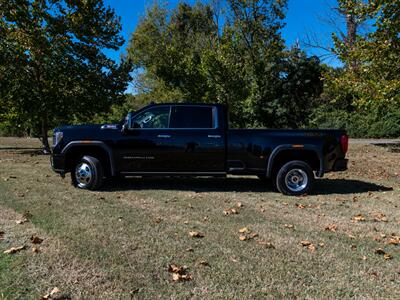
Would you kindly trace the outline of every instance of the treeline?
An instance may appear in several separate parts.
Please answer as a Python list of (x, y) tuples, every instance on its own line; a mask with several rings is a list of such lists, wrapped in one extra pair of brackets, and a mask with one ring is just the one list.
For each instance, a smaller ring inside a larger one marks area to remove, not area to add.
[[(122, 45), (121, 28), (118, 17), (100, 1), (1, 1), (0, 42), (1, 123), (4, 130), (16, 124), (41, 132), (61, 122), (117, 121), (128, 111), (150, 102), (215, 102), (229, 104), (231, 127), (284, 127), (288, 128), (311, 127), (346, 128), (353, 137), (399, 137), (400, 131), (400, 1), (380, 0), (338, 0), (336, 10), (343, 18), (344, 32), (332, 32), (333, 45), (327, 49), (343, 63), (343, 67), (333, 68), (323, 63), (316, 57), (308, 57), (298, 43), (287, 48), (280, 32), (285, 24), (287, 0), (247, 0), (203, 1), (193, 5), (182, 2), (172, 9), (156, 2), (153, 6), (149, 7), (130, 38), (126, 57), (117, 65), (103, 54), (103, 48), (116, 49)], [(135, 93), (130, 95), (122, 94), (129, 81), (133, 82)], [(370, 30), (360, 30), (366, 23)]]

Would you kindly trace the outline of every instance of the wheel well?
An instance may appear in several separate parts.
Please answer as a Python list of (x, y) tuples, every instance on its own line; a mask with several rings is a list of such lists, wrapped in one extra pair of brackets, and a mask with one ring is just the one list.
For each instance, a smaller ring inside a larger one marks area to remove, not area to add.
[(91, 156), (97, 158), (100, 162), (103, 168), (105, 176), (111, 176), (111, 164), (109, 156), (107, 152), (102, 148), (98, 146), (75, 146), (69, 150), (65, 155), (65, 163), (67, 172), (71, 172), (80, 159), (84, 156)]
[(307, 163), (314, 171), (318, 171), (320, 168), (320, 161), (318, 156), (316, 152), (312, 150), (296, 150), (288, 149), (280, 151), (272, 161), (271, 176), (274, 176), (284, 164), (290, 161), (295, 160), (303, 161)]

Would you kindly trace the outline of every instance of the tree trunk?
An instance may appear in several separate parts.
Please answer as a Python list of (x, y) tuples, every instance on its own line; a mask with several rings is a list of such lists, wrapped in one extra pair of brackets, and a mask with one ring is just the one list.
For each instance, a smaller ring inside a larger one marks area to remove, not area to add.
[(42, 143), (43, 149), (43, 153), (46, 154), (50, 154), (51, 152), (50, 146), (48, 142), (48, 131), (47, 116), (44, 116), (41, 122), (41, 134), (40, 139)]

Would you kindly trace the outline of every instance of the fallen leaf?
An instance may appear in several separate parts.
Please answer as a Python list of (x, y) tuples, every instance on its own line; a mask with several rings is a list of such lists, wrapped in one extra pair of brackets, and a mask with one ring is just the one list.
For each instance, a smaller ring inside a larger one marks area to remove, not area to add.
[(352, 249), (350, 250), (356, 250), (357, 248), (358, 247), (354, 244), (352, 244), (350, 248)]
[(337, 229), (337, 225), (335, 224), (332, 224), (328, 225), (325, 229), (325, 231), (329, 231), (336, 232)]
[(56, 286), (51, 292), (42, 297), (43, 300), (45, 300), (53, 298), (53, 296), (54, 296), (59, 293), (60, 293), (60, 291)]
[(380, 255), (384, 255), (387, 253), (381, 248), (375, 249), (374, 253)]
[(239, 238), (239, 240), (244, 241), (246, 241), (248, 239), (246, 235), (240, 235)]
[(308, 246), (307, 249), (312, 252), (314, 252), (316, 249), (316, 247), (312, 244)]
[(361, 214), (356, 214), (358, 215), (353, 216), (352, 220), (357, 222), (361, 221), (365, 221), (366, 220), (365, 216)]
[(388, 242), (388, 244), (395, 245), (399, 245), (400, 243), (400, 236), (391, 236)]
[(172, 280), (176, 282), (181, 281), (189, 281), (193, 279), (192, 276), (193, 275), (187, 274), (182, 275), (175, 273), (173, 273), (172, 276)]
[(234, 208), (231, 208), (227, 209), (223, 211), (224, 215), (227, 215), (238, 214), (238, 211)]
[(364, 256), (363, 255), (362, 260), (367, 260), (367, 258), (368, 257)]
[(168, 272), (172, 273), (172, 280), (175, 281), (188, 281), (192, 279), (192, 277), (190, 274), (186, 274), (188, 267), (184, 265), (183, 266), (179, 266), (174, 264), (170, 264), (168, 267)]
[(289, 229), (293, 229), (294, 227), (294, 225), (290, 224), (284, 224), (284, 227)]
[(324, 247), (325, 245), (325, 244), (321, 242), (322, 243), (317, 244), (321, 247)]
[(189, 252), (194, 252), (194, 249), (192, 248), (187, 248), (186, 251)]
[(27, 218), (23, 218), (21, 219), (16, 221), (16, 224), (20, 224), (18, 225), (23, 224), (29, 221), (28, 220)]
[(189, 235), (192, 237), (197, 238), (203, 238), (205, 235), (203, 233), (196, 231), (189, 231)]
[(20, 246), (18, 247), (13, 247), (4, 251), (3, 253), (6, 254), (13, 254), (25, 249), (26, 249), (26, 246)]
[(35, 253), (40, 253), (40, 249), (37, 247), (32, 247), (32, 252)]
[(303, 204), (299, 203), (295, 203), (295, 206), (300, 209), (304, 209), (305, 207)]
[(203, 260), (198, 263), (198, 264), (203, 266), (210, 267), (210, 265), (207, 261)]
[(394, 257), (393, 256), (387, 253), (384, 254), (384, 259), (386, 260), (390, 260)]
[(241, 202), (238, 202), (237, 205), (238, 208), (240, 208), (244, 206)]
[(381, 213), (378, 213), (374, 214), (374, 221), (377, 222), (388, 222), (388, 220), (386, 216), (384, 215), (386, 214)]
[(239, 229), (239, 233), (250, 233), (251, 231), (246, 227), (242, 227), (244, 228)]
[(187, 272), (188, 267), (185, 265), (181, 266), (173, 264), (169, 264), (171, 265), (168, 265), (168, 272), (172, 273), (185, 274), (186, 270)]
[(311, 242), (307, 240), (302, 240), (301, 242), (300, 240), (300, 244), (304, 247), (308, 247), (307, 246), (311, 245)]
[(41, 244), (43, 241), (43, 239), (38, 237), (39, 236), (34, 236), (32, 235), (30, 239), (31, 243), (36, 244)]

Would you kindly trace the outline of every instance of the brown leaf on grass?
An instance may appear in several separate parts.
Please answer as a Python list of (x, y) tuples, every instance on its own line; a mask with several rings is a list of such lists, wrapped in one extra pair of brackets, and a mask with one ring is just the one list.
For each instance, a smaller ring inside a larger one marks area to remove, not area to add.
[(25, 246), (13, 247), (4, 251), (3, 253), (6, 254), (13, 254), (21, 251), (22, 250), (26, 249), (26, 246), (24, 245)]
[(306, 247), (312, 244), (310, 241), (306, 240), (302, 240), (301, 242), (300, 240), (300, 244), (304, 247)]
[(357, 222), (364, 221), (366, 220), (365, 216), (361, 214), (358, 214), (352, 217), (353, 222), (354, 221)]
[(337, 229), (337, 225), (335, 224), (332, 224), (328, 225), (325, 229), (325, 231), (329, 231), (336, 232)]
[(399, 245), (400, 243), (400, 236), (394, 236), (392, 235), (389, 239), (388, 244), (395, 245)]
[(227, 209), (223, 211), (224, 215), (227, 215), (238, 214), (238, 211), (234, 208), (231, 208)]
[(384, 259), (386, 260), (390, 260), (394, 257), (393, 256), (387, 253), (384, 254)]
[(294, 229), (294, 225), (290, 224), (284, 224), (284, 227), (290, 229)]
[(51, 292), (47, 294), (42, 297), (43, 300), (51, 299), (55, 296), (60, 293), (60, 290), (56, 287), (54, 288), (53, 288)]
[(248, 240), (248, 237), (245, 235), (240, 235), (239, 238), (240, 241), (244, 241)]
[(316, 248), (314, 244), (312, 244), (308, 246), (307, 249), (312, 252), (313, 252), (317, 249)]
[(36, 244), (41, 244), (43, 241), (43, 239), (38, 237), (39, 236), (34, 236), (32, 235), (30, 239), (31, 243)]
[(238, 208), (242, 208), (244, 205), (240, 202), (238, 202), (237, 205)]
[(244, 228), (239, 229), (239, 233), (249, 233), (252, 231), (250, 230), (246, 227), (242, 227)]
[(174, 264), (170, 264), (169, 266), (168, 264), (168, 272), (172, 273), (172, 280), (176, 282), (181, 281), (188, 281), (192, 279), (192, 277), (191, 275), (186, 273), (188, 269), (188, 267), (184, 265), (183, 266), (179, 266)]
[(20, 224), (18, 225), (23, 224), (29, 221), (28, 220), (27, 218), (21, 218), (20, 220), (16, 220), (16, 224)]
[(203, 260), (202, 260), (198, 262), (198, 266), (199, 265), (207, 267), (210, 267), (210, 265), (207, 261)]
[(310, 242), (311, 241), (306, 240), (302, 240), (301, 242), (300, 240), (300, 244), (304, 247), (308, 249), (309, 251), (314, 252), (316, 249), (315, 245)]
[(304, 209), (305, 207), (303, 204), (299, 203), (295, 203), (295, 206), (300, 209)]
[(385, 255), (386, 253), (382, 248), (378, 248), (374, 250), (375, 254), (381, 255)]
[(203, 233), (196, 231), (189, 231), (189, 236), (196, 238), (203, 238), (205, 236), (204, 233)]
[(168, 272), (173, 273), (182, 274), (180, 275), (185, 274), (186, 270), (187, 272), (188, 267), (185, 265), (181, 266), (173, 264), (169, 264), (168, 267)]
[(381, 213), (378, 213), (374, 214), (374, 221), (377, 222), (388, 222), (388, 220), (385, 214)]
[(174, 282), (185, 281), (189, 281), (193, 279), (192, 276), (193, 275), (188, 274), (180, 275), (182, 274), (173, 273), (172, 275), (172, 279)]

